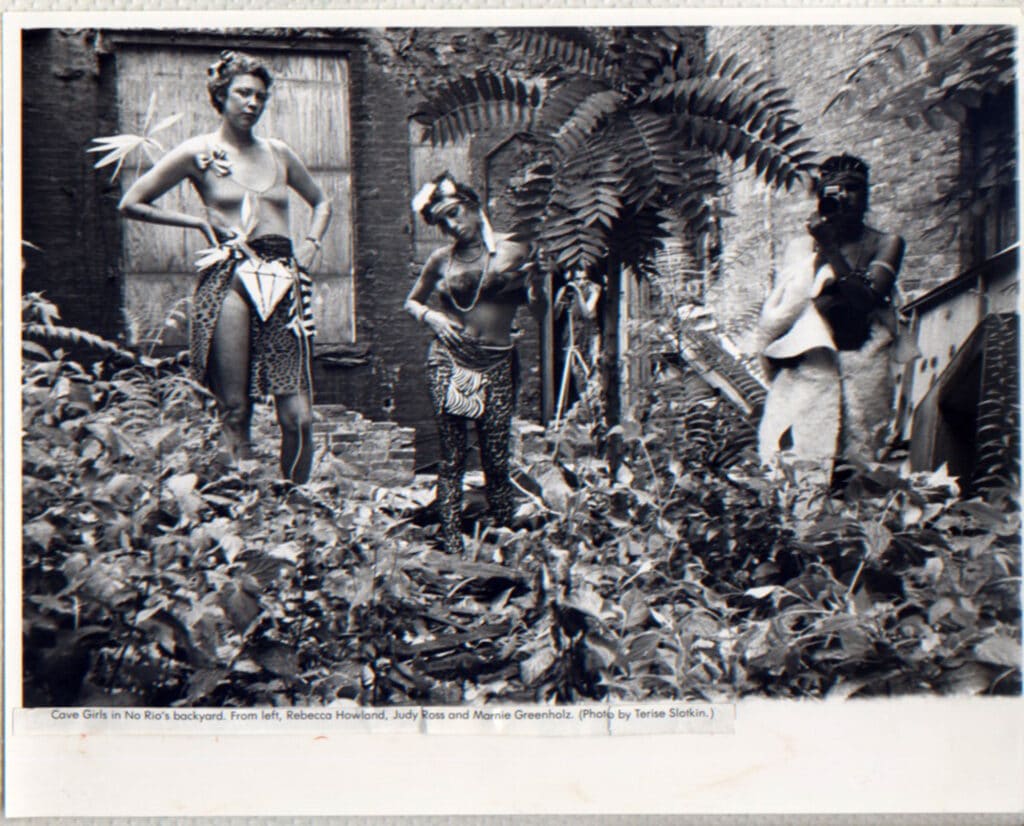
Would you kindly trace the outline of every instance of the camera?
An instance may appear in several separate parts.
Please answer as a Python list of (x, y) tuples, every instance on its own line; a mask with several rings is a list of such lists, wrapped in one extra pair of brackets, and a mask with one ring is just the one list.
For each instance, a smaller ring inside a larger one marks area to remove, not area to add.
[(823, 187), (819, 197), (818, 212), (823, 217), (828, 217), (842, 211), (844, 204), (844, 200), (842, 197), (843, 187), (836, 185)]

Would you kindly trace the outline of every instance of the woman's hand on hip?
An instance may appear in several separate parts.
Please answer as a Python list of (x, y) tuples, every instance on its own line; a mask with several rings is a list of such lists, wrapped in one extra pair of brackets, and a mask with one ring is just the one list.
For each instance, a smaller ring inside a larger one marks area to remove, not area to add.
[(201, 231), (211, 245), (215, 247), (235, 237), (237, 233), (231, 229), (213, 223), (208, 220), (203, 220), (197, 228)]
[(424, 317), (424, 321), (441, 341), (447, 344), (459, 344), (462, 340), (463, 328), (461, 324), (443, 313), (431, 309)]
[(316, 256), (320, 249), (308, 239), (304, 239), (298, 246), (295, 255), (295, 260), (300, 269), (308, 272), (313, 263)]

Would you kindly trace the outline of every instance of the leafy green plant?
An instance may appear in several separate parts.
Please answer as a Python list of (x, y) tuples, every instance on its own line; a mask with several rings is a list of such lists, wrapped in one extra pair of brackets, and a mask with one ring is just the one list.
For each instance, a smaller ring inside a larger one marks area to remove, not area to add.
[(111, 181), (116, 180), (119, 175), (126, 160), (134, 154), (138, 155), (136, 173), (141, 165), (143, 152), (154, 164), (165, 149), (154, 136), (170, 127), (184, 116), (180, 113), (170, 115), (154, 123), (156, 115), (157, 93), (152, 92), (139, 134), (130, 133), (94, 138), (95, 146), (85, 150), (90, 153), (105, 153), (93, 166), (98, 169), (114, 165)]
[(868, 52), (845, 77), (842, 86), (825, 107), (825, 112), (837, 105), (859, 105), (868, 117), (884, 121), (901, 121), (911, 128), (931, 131), (966, 128), (995, 99), (1005, 100), (1005, 111), (999, 114), (1001, 133), (971, 149), (974, 160), (938, 179), (939, 196), (933, 202), (939, 211), (938, 219), (927, 229), (927, 234), (946, 233), (952, 242), (961, 232), (961, 217), (972, 212), (978, 214), (999, 201), (1014, 201), (1018, 159), (1014, 143), (1016, 70), (1014, 32), (1011, 27), (991, 26), (898, 26), (878, 35)]
[(708, 440), (695, 423), (684, 425), (656, 384), (645, 421), (622, 423), (623, 459), (614, 475), (596, 450), (605, 428), (591, 387), (555, 430), (523, 429), (515, 478), (522, 492), (514, 529), (475, 525), (463, 559), (436, 550), (435, 528), (413, 518), (430, 489), (376, 487), (327, 451), (318, 450), (312, 483), (297, 488), (274, 479), (269, 414), (260, 410), (258, 460), (233, 468), (219, 448), (210, 397), (173, 361), (83, 365), (33, 342), (23, 363), (23, 569), (24, 696), (27, 704), (106, 705), (398, 704), (613, 699), (859, 696), (914, 693), (1020, 693), (1020, 516), (1012, 490), (999, 507), (957, 498), (957, 486), (941, 473), (908, 475), (886, 465), (859, 467), (841, 495), (800, 483), (798, 474), (771, 480), (741, 450), (724, 462), (720, 447), (744, 439), (743, 419), (724, 415)]
[(932, 129), (947, 128), (950, 122), (964, 124), (969, 111), (980, 106), (984, 95), (997, 93), (1014, 86), (1015, 76), (1013, 28), (992, 26), (912, 26), (888, 28), (876, 38), (867, 52), (846, 75), (842, 86), (825, 107), (825, 111), (842, 102), (862, 101), (869, 117), (903, 121), (913, 129), (925, 125)]

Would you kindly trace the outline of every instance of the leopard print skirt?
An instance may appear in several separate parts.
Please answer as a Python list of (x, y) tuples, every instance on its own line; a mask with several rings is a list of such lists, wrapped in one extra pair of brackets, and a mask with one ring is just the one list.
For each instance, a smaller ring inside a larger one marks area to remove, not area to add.
[[(311, 350), (313, 334), (311, 312), (312, 282), (308, 275), (299, 270), (299, 295), (294, 295), (295, 287), (281, 301), (266, 321), (261, 321), (254, 309), (250, 313), (250, 370), (249, 395), (253, 398), (311, 392)], [(200, 273), (192, 301), (190, 324), (190, 369), (194, 380), (208, 386), (208, 362), (215, 329), (225, 297), (231, 289), (237, 258), (209, 266)], [(291, 241), (283, 236), (269, 235), (250, 240), (247, 245), (258, 255), (268, 261), (292, 259)]]

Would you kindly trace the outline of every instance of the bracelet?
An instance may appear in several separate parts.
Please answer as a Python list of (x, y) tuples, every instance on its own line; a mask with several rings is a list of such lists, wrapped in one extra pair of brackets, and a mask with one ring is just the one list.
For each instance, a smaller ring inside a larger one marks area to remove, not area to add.
[(429, 308), (421, 304), (414, 312), (414, 316), (418, 322), (423, 323), (424, 320), (429, 312), (431, 312)]
[(316, 238), (312, 236), (306, 236), (304, 240), (311, 242), (315, 248), (317, 252), (322, 252), (322, 244), (321, 240)]

